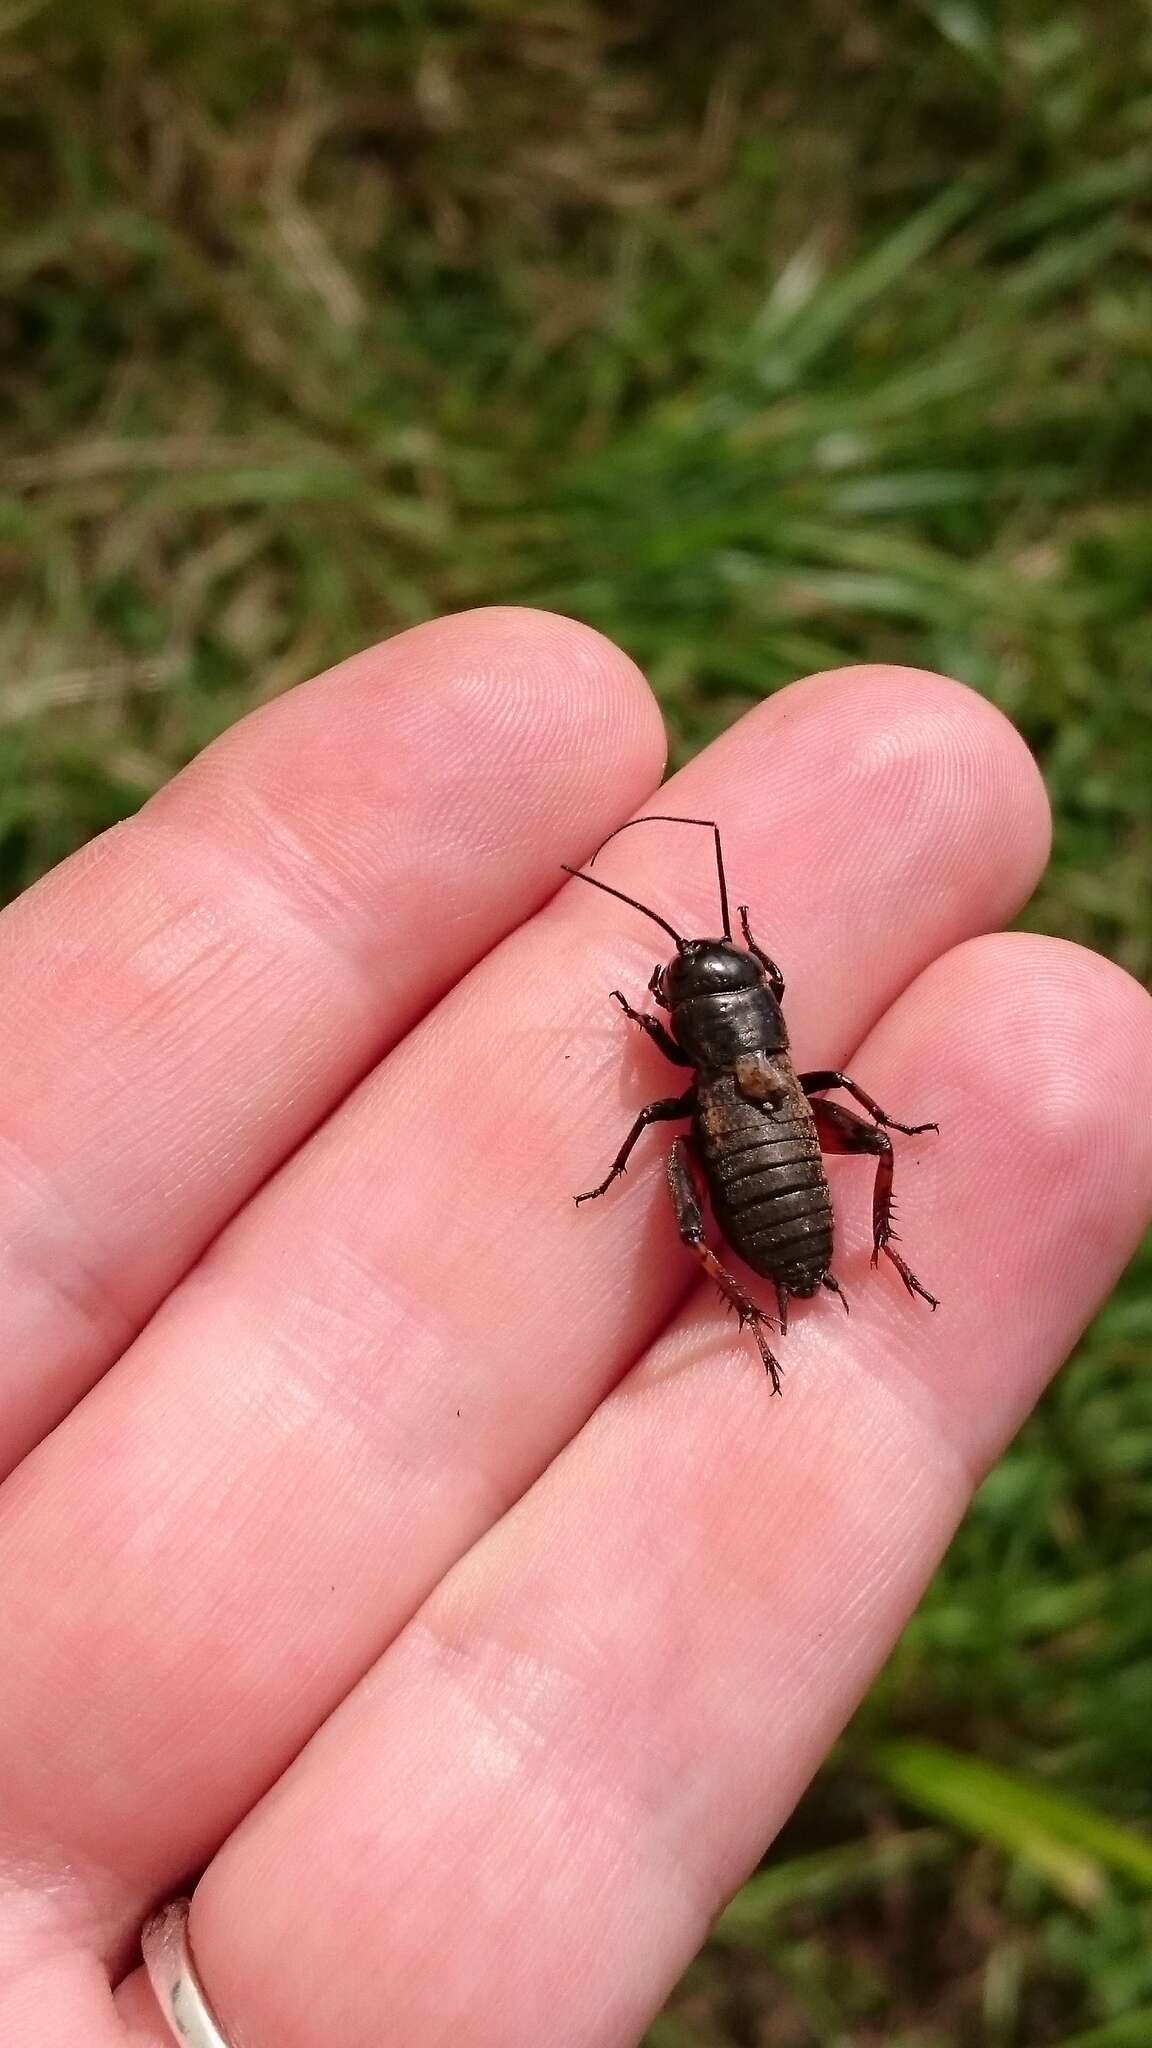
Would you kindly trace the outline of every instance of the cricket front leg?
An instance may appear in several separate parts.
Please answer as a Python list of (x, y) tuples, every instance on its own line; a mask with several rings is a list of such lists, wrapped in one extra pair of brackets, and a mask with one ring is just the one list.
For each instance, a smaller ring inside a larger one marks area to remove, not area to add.
[(740, 905), (738, 911), (743, 935), (747, 948), (763, 969), (773, 996), (779, 1002), (785, 993), (784, 977), (780, 968), (755, 940), (750, 929), (748, 905)]
[(676, 1041), (661, 1020), (634, 1008), (620, 990), (612, 990), (612, 998), (622, 1009), (629, 1020), (637, 1024), (657, 1046), (669, 1061), (681, 1067), (691, 1067), (693, 1062)]

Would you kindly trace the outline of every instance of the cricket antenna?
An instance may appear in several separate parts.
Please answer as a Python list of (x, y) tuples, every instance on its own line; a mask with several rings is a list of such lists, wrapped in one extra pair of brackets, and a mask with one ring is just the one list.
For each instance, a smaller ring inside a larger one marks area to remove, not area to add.
[(683, 952), (687, 942), (664, 918), (644, 904), (582, 871), (574, 869), (562, 863), (562, 871), (575, 878), (580, 879), (636, 909), (661, 927), (674, 941), (679, 951)]
[(621, 832), (634, 826), (652, 822), (668, 822), (708, 828), (714, 835), (717, 874), (724, 939), (730, 942), (732, 938), (728, 897), (719, 825), (713, 820), (654, 814), (649, 814), (643, 817), (629, 821), (609, 834), (590, 859), (589, 866), (593, 866), (595, 860), (606, 845)]

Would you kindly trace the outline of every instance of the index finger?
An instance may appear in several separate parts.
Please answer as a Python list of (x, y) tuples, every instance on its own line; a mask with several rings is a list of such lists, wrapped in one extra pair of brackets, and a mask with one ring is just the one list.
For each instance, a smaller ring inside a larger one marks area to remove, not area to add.
[(0, 1473), (11, 1468), (99, 1377), (246, 1197), (459, 975), (555, 890), (560, 859), (591, 848), (658, 781), (664, 752), (659, 710), (633, 664), (600, 635), (568, 619), (508, 608), (476, 612), (418, 627), (358, 656), (243, 721), (131, 819), (57, 870), (0, 918), (0, 1073), (0, 1299), (6, 1340), (0, 1362)]

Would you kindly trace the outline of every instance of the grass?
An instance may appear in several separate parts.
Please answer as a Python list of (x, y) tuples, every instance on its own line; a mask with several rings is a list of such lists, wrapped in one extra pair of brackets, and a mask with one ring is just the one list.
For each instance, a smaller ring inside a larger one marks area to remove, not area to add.
[[(356, 0), (90, 0), (82, 10), (8, 0), (0, 8), (0, 557), (9, 585), (0, 628), (0, 888), (9, 893), (129, 808), (249, 705), (389, 629), (467, 602), (513, 599), (568, 609), (609, 631), (648, 667), (681, 756), (792, 675), (841, 660), (894, 657), (960, 674), (1010, 712), (1042, 760), (1057, 812), (1056, 858), (1028, 921), (1101, 947), (1139, 975), (1152, 970), (1152, 206), (1152, 20), (1141, 0), (824, 0), (781, 11), (746, 0), (367, 5)], [(1115, 2048), (1152, 2040), (1152, 1908), (1145, 1876), (1152, 1828), (1152, 1259), (1143, 1256), (980, 1501), (892, 1663), (760, 1877), (726, 1918), (650, 2038), (655, 2048)]]

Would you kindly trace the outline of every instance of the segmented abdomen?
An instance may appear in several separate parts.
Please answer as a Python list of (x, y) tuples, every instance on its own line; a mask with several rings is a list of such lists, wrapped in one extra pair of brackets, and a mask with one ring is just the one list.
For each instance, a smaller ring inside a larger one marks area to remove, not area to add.
[(820, 1155), (818, 1135), (808, 1102), (791, 1072), (773, 1062), (783, 1099), (771, 1105), (745, 1100), (728, 1073), (699, 1084), (696, 1138), (716, 1219), (728, 1243), (755, 1272), (783, 1283), (792, 1293), (807, 1294), (817, 1287), (831, 1260), (833, 1233), (831, 1204)]

